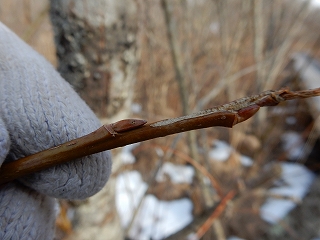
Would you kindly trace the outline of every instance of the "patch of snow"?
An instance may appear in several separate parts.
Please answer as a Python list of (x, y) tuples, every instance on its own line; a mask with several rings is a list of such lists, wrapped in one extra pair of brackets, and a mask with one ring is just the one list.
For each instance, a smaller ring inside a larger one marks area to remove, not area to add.
[(156, 152), (159, 157), (163, 157), (165, 153), (164, 152), (161, 148), (156, 147), (155, 150)]
[(309, 55), (307, 53), (299, 52), (300, 53), (295, 53), (291, 56), (294, 61), (294, 69), (299, 72), (303, 80), (309, 89), (310, 88), (318, 88), (320, 80), (319, 81), (320, 71), (320, 62)]
[(287, 152), (287, 155), (290, 160), (294, 160), (304, 157), (304, 142), (300, 134), (297, 133), (292, 131), (287, 131), (289, 132), (284, 133), (281, 138), (283, 145), (284, 150)]
[(195, 172), (193, 167), (189, 166), (180, 165), (176, 165), (172, 163), (166, 161), (160, 169), (156, 177), (156, 181), (160, 182), (165, 180), (165, 175), (168, 175), (173, 183), (192, 183), (193, 177)]
[(141, 105), (137, 103), (133, 103), (131, 106), (131, 111), (134, 113), (141, 113), (142, 109), (142, 106)]
[(217, 22), (212, 22), (209, 27), (210, 31), (215, 34), (219, 34), (220, 24)]
[(127, 164), (131, 164), (135, 162), (136, 160), (133, 154), (132, 155), (132, 150), (137, 147), (137, 146), (141, 144), (139, 143), (135, 143), (133, 144), (127, 145), (123, 147), (121, 152), (120, 154), (120, 158), (122, 161), (122, 163)]
[[(300, 75), (305, 88), (310, 89), (318, 88), (320, 85), (320, 62), (309, 55), (305, 53), (294, 53), (292, 57), (294, 61), (294, 66), (295, 70), (299, 72)], [(316, 98), (310, 98), (309, 101), (312, 102), (315, 107), (319, 112), (320, 110), (320, 100), (317, 96)]]
[(320, 8), (320, 0), (300, 0), (303, 1), (310, 1), (310, 5), (308, 5), (312, 8)]
[(229, 144), (223, 141), (215, 140), (213, 149), (209, 151), (209, 156), (210, 158), (215, 160), (216, 161), (226, 161), (229, 157), (231, 153), (232, 149)]
[(144, 194), (147, 189), (147, 185), (144, 181), (143, 183), (141, 175), (138, 171), (133, 171), (129, 172), (125, 172), (121, 174), (117, 177), (116, 186), (116, 204), (118, 212), (121, 217), (122, 226), (128, 226), (132, 217), (133, 211), (137, 207), (139, 202), (141, 198)]
[[(282, 163), (282, 177), (286, 185), (270, 189), (270, 193), (275, 194), (282, 196), (286, 196), (291, 197), (295, 199), (302, 199), (306, 194), (315, 177), (313, 173), (311, 172), (305, 167), (303, 165), (290, 163)], [(296, 205), (292, 200), (288, 199), (281, 199), (269, 198), (262, 206), (260, 210), (261, 216), (264, 220), (270, 223), (276, 223), (288, 214)]]
[(295, 117), (291, 116), (290, 116), (285, 119), (285, 120), (287, 124), (293, 125), (297, 123), (297, 119)]
[[(160, 239), (170, 235), (178, 231), (192, 221), (192, 202), (188, 199), (182, 199), (171, 201), (161, 201), (152, 195), (147, 195), (143, 202), (130, 231), (129, 232), (129, 236), (134, 239)], [(133, 171), (124, 173), (118, 176), (116, 186), (116, 204), (121, 220), (122, 226), (127, 227), (131, 220), (134, 211), (146, 190), (148, 186), (142, 180), (140, 173)]]
[(317, 8), (320, 8), (320, 1), (318, 0), (311, 0), (311, 5)]
[[(214, 140), (213, 144), (213, 148), (209, 151), (209, 157), (215, 161), (219, 161), (220, 162), (225, 161), (229, 158), (231, 153), (233, 150), (233, 148), (227, 143), (223, 141), (218, 140)], [(253, 164), (253, 160), (249, 157), (247, 156), (241, 155), (240, 160), (242, 164), (242, 165), (247, 167), (252, 165)]]
[(190, 200), (185, 198), (185, 199), (170, 201), (160, 201), (152, 195), (148, 195), (145, 200), (132, 229), (128, 234), (134, 239), (147, 239), (145, 240), (154, 239), (161, 239), (166, 237), (178, 231), (184, 227), (192, 221), (192, 204)]
[(241, 164), (246, 167), (249, 167), (253, 165), (253, 161), (250, 157), (242, 155), (241, 154), (240, 160)]

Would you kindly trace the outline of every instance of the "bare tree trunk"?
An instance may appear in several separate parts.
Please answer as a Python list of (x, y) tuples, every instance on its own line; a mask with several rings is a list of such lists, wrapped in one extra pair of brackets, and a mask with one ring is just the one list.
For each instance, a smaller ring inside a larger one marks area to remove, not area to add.
[(115, 117), (124, 108), (128, 109), (132, 98), (132, 85), (133, 87), (137, 66), (137, 46), (136, 42), (137, 26), (137, 11), (135, 1), (125, 0), (94, 0), (96, 1), (82, 0), (78, 1), (70, 0), (65, 1), (59, 0), (57, 1), (51, 1), (51, 20), (54, 26), (55, 38), (59, 63), (58, 69), (62, 76), (73, 85), (75, 89), (93, 110), (100, 116)]
[[(72, 84), (75, 89), (93, 110), (101, 117), (106, 117), (111, 120), (128, 117), (133, 96), (133, 89), (138, 61), (138, 52), (136, 39), (138, 26), (137, 21), (137, 7), (135, 1), (125, 0), (52, 0), (50, 13), (52, 22), (54, 26), (55, 38), (59, 63), (58, 69), (64, 78)], [(67, 239), (123, 239), (123, 231), (121, 227), (115, 204), (115, 178), (111, 177), (105, 188), (100, 192), (77, 206), (73, 223), (73, 234)]]

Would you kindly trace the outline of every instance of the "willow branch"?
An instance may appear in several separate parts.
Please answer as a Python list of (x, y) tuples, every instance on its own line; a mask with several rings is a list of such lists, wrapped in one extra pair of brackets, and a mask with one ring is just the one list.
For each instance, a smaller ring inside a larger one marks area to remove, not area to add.
[(178, 133), (198, 129), (219, 126), (231, 128), (235, 125), (246, 120), (252, 116), (258, 111), (260, 107), (269, 106), (274, 106), (281, 102), (288, 100), (320, 96), (320, 88), (317, 89), (298, 91), (293, 92), (286, 89), (274, 91), (266, 91), (259, 94), (248, 97), (244, 97), (226, 104), (218, 106), (185, 116), (169, 119), (147, 124), (145, 120), (125, 120), (112, 124), (103, 126), (89, 134), (57, 146), (3, 165), (0, 169), (0, 184), (22, 177), (29, 174), (92, 154), (134, 143)]

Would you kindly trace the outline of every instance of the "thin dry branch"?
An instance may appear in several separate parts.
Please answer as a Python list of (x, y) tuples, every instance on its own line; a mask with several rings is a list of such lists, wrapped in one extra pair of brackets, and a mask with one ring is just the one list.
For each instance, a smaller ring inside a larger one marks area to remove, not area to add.
[[(265, 31), (263, 19), (264, 18), (263, 11), (263, 1), (261, 0), (257, 0), (259, 1), (253, 1), (253, 13), (252, 18), (254, 29), (254, 54), (255, 62), (258, 63), (263, 61), (264, 55), (264, 45)], [(257, 87), (258, 91), (262, 91), (263, 74), (265, 70), (261, 65), (257, 65)]]
[[(176, 79), (178, 83), (180, 95), (182, 106), (182, 114), (185, 115), (190, 113), (188, 101), (188, 93), (186, 80), (185, 73), (184, 64), (180, 47), (178, 42), (177, 29), (176, 23), (173, 18), (174, 15), (172, 11), (172, 6), (169, 0), (162, 0), (161, 3), (164, 14), (168, 38), (170, 47), (170, 51), (173, 62), (174, 70), (175, 68)], [(194, 132), (188, 132), (187, 137), (188, 146), (190, 150), (191, 157), (197, 161), (198, 161), (198, 155), (196, 143), (196, 136)], [(206, 189), (202, 180), (201, 182), (203, 185), (204, 196), (210, 195), (207, 193), (205, 193)], [(198, 170), (195, 175), (201, 180)]]
[(234, 83), (242, 77), (257, 70), (260, 65), (266, 67), (271, 64), (271, 61), (273, 56), (272, 56), (268, 58), (265, 58), (262, 62), (252, 65), (241, 70), (232, 75), (225, 78), (224, 81), (219, 81), (219, 83), (207, 94), (198, 101), (198, 108), (202, 108), (207, 104), (225, 89), (228, 83), (229, 84)]
[(212, 225), (215, 220), (219, 217), (226, 208), (227, 205), (229, 201), (233, 199), (236, 194), (236, 191), (232, 190), (228, 193), (227, 193), (225, 197), (224, 197), (216, 208), (215, 210), (207, 220), (198, 230), (195, 236), (192, 238), (190, 239), (201, 239), (203, 236), (209, 229)]
[(270, 69), (267, 77), (265, 81), (266, 82), (265, 86), (263, 86), (264, 89), (268, 89), (273, 87), (275, 83), (276, 79), (280, 72), (283, 67), (285, 56), (287, 55), (290, 48), (293, 44), (297, 36), (297, 35), (300, 31), (302, 26), (302, 22), (307, 18), (309, 11), (308, 13), (308, 8), (310, 4), (310, 0), (307, 0), (302, 4), (300, 9), (296, 17), (292, 23), (290, 23), (290, 26), (285, 35), (286, 36), (282, 43), (275, 51), (276, 52), (273, 63)]
[[(117, 123), (106, 126), (106, 125), (87, 135), (43, 151), (3, 165), (0, 169), (0, 184), (19, 178), (32, 173), (88, 155), (138, 142), (182, 132), (198, 129), (219, 126), (232, 128), (236, 124), (245, 121), (256, 113), (260, 107), (269, 106), (274, 106), (283, 101), (300, 98), (307, 98), (316, 96), (320, 96), (320, 88), (293, 92), (286, 89), (274, 91), (266, 91), (259, 94), (248, 97), (244, 97), (229, 103), (188, 115), (176, 118), (168, 119), (144, 125), (135, 129), (129, 128), (126, 120), (120, 121), (122, 124)], [(111, 133), (108, 129), (112, 126), (116, 133)], [(144, 121), (138, 120), (138, 123)]]

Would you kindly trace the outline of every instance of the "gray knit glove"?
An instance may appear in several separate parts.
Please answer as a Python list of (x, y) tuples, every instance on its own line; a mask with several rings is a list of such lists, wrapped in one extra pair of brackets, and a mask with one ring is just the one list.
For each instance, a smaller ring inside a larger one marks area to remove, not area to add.
[[(12, 161), (82, 136), (91, 132), (100, 127), (99, 121), (88, 107), (45, 59), (37, 53), (0, 22), (0, 165), (5, 161)], [(111, 168), (111, 158), (108, 151), (83, 158), (39, 172), (10, 183), (0, 186), (0, 239), (52, 239), (54, 234), (55, 206), (55, 198), (82, 199), (89, 197), (98, 192), (105, 184), (110, 176)]]

